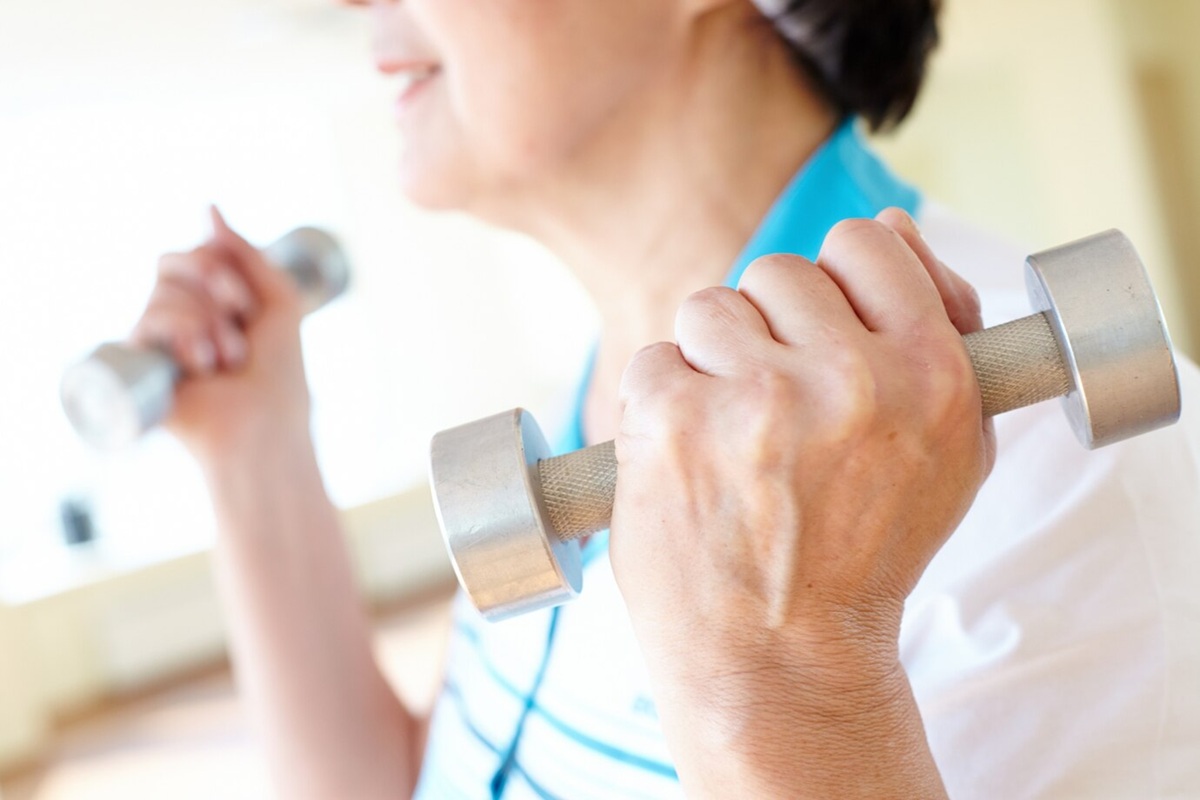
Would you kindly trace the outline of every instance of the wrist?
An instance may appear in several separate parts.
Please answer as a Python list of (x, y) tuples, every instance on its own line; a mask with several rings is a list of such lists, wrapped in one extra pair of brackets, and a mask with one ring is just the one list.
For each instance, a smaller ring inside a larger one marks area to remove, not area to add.
[(293, 494), (313, 482), (320, 483), (320, 475), (308, 425), (275, 420), (265, 424), (242, 426), (236, 434), (210, 440), (194, 451), (214, 502), (218, 507), (258, 496), (263, 498), (272, 493), (272, 487), (278, 486), (281, 492)]
[(726, 674), (709, 683), (706, 692), (674, 697), (658, 707), (688, 796), (721, 797), (729, 785), (741, 786), (746, 796), (802, 798), (817, 797), (871, 798), (885, 796), (942, 797), (944, 792), (926, 740), (924, 728), (906, 675), (898, 661), (885, 668), (885, 661), (873, 653), (863, 660), (773, 664)]
[[(898, 613), (810, 614), (789, 629), (748, 628), (726, 637), (710, 630), (698, 635), (686, 658), (666, 658), (666, 651), (647, 653), (665, 732), (690, 796), (720, 796), (720, 786), (741, 785), (749, 796), (819, 797), (823, 796), (868, 797), (888, 795), (888, 786), (922, 787), (913, 796), (939, 796), (940, 788), (915, 700), (898, 654)], [(725, 643), (710, 649), (705, 643)]]
[(199, 463), (206, 476), (246, 465), (260, 464), (278, 452), (300, 454), (312, 450), (308, 408), (304, 407), (281, 413), (273, 409), (263, 409), (261, 413), (231, 415), (215, 424), (210, 425), (198, 435), (190, 436), (182, 431), (180, 438)]

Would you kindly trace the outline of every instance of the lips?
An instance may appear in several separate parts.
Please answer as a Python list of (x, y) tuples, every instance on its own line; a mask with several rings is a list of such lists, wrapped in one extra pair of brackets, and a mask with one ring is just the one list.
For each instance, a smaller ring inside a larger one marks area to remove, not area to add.
[(440, 65), (429, 63), (409, 63), (401, 65), (394, 65), (387, 69), (380, 68), (388, 74), (396, 76), (400, 80), (399, 92), (397, 99), (397, 111), (404, 111), (441, 72)]
[(440, 72), (440, 68), (437, 65), (430, 64), (413, 67), (398, 72), (401, 82), (401, 95), (405, 94), (414, 87), (432, 78)]

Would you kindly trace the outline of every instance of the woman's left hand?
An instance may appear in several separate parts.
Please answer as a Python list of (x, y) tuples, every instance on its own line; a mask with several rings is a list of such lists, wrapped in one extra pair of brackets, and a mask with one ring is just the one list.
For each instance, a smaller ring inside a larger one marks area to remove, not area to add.
[(994, 462), (995, 440), (989, 423), (981, 418), (979, 391), (961, 335), (981, 326), (974, 290), (935, 258), (906, 213), (890, 208), (876, 219), (846, 221), (830, 231), (815, 265), (792, 255), (761, 258), (748, 269), (738, 289), (709, 289), (688, 298), (676, 317), (677, 344), (659, 343), (635, 355), (623, 378), (617, 456), (620, 465), (611, 535), (612, 564), (652, 677), (667, 739), (688, 793), (716, 796), (737, 785), (739, 796), (926, 796), (942, 790), (897, 652), (904, 600), (965, 513)]

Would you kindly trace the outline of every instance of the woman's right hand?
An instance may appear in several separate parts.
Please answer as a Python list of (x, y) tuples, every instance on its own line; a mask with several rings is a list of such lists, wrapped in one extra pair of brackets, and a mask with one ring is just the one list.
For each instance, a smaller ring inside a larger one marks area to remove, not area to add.
[(164, 255), (159, 262), (157, 280), (144, 313), (129, 337), (135, 345), (158, 347), (170, 353), (182, 370), (172, 410), (165, 424), (206, 467), (218, 463), (224, 456), (263, 446), (282, 437), (308, 436), (309, 398), (300, 347), (299, 327), (303, 312), (300, 295), (292, 279), (227, 225), (218, 211), (212, 208), (213, 237), (191, 251)]

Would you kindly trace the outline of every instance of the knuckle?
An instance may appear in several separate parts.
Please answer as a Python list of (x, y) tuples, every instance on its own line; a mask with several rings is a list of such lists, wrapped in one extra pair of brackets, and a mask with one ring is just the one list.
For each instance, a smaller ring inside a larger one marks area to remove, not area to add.
[(672, 343), (665, 341), (659, 341), (648, 345), (645, 345), (638, 349), (631, 360), (631, 362), (643, 363), (653, 361), (671, 355), (676, 347)]
[(838, 343), (824, 349), (806, 370), (802, 386), (808, 393), (799, 409), (811, 438), (821, 446), (835, 449), (853, 445), (877, 427), (882, 410), (880, 394), (880, 377), (867, 353), (852, 343)]
[(203, 260), (198, 257), (196, 251), (170, 252), (162, 255), (158, 260), (158, 271), (160, 275), (174, 276), (178, 275), (199, 276), (203, 268)]
[(675, 322), (676, 339), (685, 351), (693, 351), (697, 348), (706, 349), (715, 342), (725, 340), (725, 332), (738, 329), (744, 324), (745, 310), (742, 306), (747, 302), (737, 291), (726, 287), (710, 287), (693, 293), (684, 300), (677, 312)]
[(851, 261), (871, 250), (866, 249), (877, 243), (882, 239), (894, 240), (900, 238), (898, 233), (877, 220), (864, 218), (851, 218), (840, 221), (831, 228), (823, 241), (818, 261), (826, 263), (832, 262)]
[(644, 397), (643, 409), (666, 428), (672, 430), (682, 427), (682, 420), (688, 416), (695, 403), (694, 393), (682, 382), (666, 382), (658, 385)]
[(205, 298), (193, 284), (174, 276), (165, 276), (159, 280), (152, 293), (148, 303), (148, 309), (170, 315), (195, 315), (202, 314), (206, 306)]
[(806, 398), (802, 387), (795, 378), (770, 369), (759, 369), (748, 376), (736, 395), (738, 407), (734, 416), (743, 421), (742, 435), (755, 455), (755, 461), (768, 467), (778, 461), (782, 444), (779, 434), (781, 428), (793, 426), (804, 412)]
[(864, 353), (852, 347), (841, 347), (833, 349), (823, 363), (822, 383), (827, 387), (827, 397), (832, 406), (830, 428), (840, 439), (849, 436), (850, 432), (870, 428), (878, 415), (880, 406), (878, 393), (879, 383), (869, 361)]
[(898, 226), (906, 227), (916, 231), (918, 228), (915, 221), (909, 213), (901, 207), (897, 206), (889, 206), (880, 212), (875, 219), (881, 223), (894, 229)]
[(753, 421), (752, 437), (761, 451), (769, 451), (778, 445), (778, 424), (803, 426), (806, 436), (822, 446), (836, 447), (857, 440), (876, 427), (881, 411), (878, 379), (866, 354), (856, 347), (846, 345), (828, 348), (815, 363), (798, 374), (766, 367), (760, 368), (747, 375), (738, 393), (739, 417)]
[(766, 255), (755, 259), (746, 269), (739, 281), (738, 289), (757, 293), (768, 294), (763, 290), (778, 284), (781, 279), (794, 279), (799, 270), (809, 265), (808, 261), (801, 256), (779, 253)]
[(967, 417), (978, 416), (980, 403), (977, 377), (963, 346), (932, 348), (925, 359), (928, 365), (924, 384), (920, 390), (927, 399), (925, 406), (928, 417), (935, 426), (957, 423)]
[(160, 255), (157, 261), (157, 274), (161, 276), (167, 274), (174, 272), (187, 258), (184, 254), (177, 252), (170, 252)]
[(865, 218), (850, 218), (839, 221), (832, 227), (826, 237), (826, 245), (838, 244), (867, 235), (894, 234), (894, 232), (883, 223), (873, 219)]
[(669, 375), (666, 365), (680, 357), (675, 345), (663, 342), (647, 346), (638, 351), (627, 370), (620, 389), (620, 400), (622, 407), (622, 430), (639, 438), (661, 442), (678, 440), (683, 437), (695, 421), (697, 410), (703, 402), (690, 382)]
[(676, 346), (668, 342), (659, 342), (641, 347), (631, 359), (623, 373), (619, 387), (619, 400), (626, 408), (643, 409), (648, 399), (661, 393), (665, 387), (670, 387), (672, 382), (662, 380), (663, 364), (672, 357), (677, 357)]
[(763, 415), (772, 417), (785, 416), (794, 412), (798, 406), (802, 404), (804, 392), (796, 379), (773, 369), (767, 368), (759, 368), (754, 371), (747, 380), (747, 385), (743, 393), (744, 398)]
[(716, 320), (733, 317), (735, 305), (739, 300), (736, 291), (724, 286), (714, 286), (695, 291), (686, 298), (681, 305), (678, 313), (679, 319), (692, 320)]
[(971, 320), (980, 320), (982, 313), (982, 306), (978, 292), (972, 284), (947, 268), (948, 273), (953, 275), (959, 289), (960, 302), (964, 312)]

